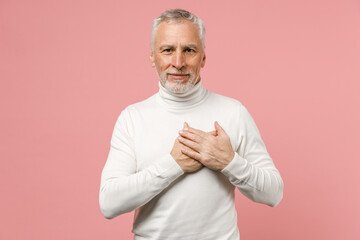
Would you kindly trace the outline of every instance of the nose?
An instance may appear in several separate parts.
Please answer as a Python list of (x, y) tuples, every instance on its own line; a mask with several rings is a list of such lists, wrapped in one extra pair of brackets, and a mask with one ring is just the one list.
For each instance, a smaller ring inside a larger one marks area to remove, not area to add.
[(177, 68), (175, 69), (180, 69), (185, 66), (185, 57), (182, 52), (177, 51), (173, 54), (172, 63), (173, 67)]

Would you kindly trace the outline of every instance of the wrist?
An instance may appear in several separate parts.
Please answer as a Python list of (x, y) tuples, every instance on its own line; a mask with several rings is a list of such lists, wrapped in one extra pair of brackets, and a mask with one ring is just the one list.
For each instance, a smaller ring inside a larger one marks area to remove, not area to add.
[(235, 152), (233, 150), (226, 159), (225, 161), (225, 165), (224, 163), (223, 167), (220, 171), (227, 167), (232, 161), (233, 160), (235, 156)]

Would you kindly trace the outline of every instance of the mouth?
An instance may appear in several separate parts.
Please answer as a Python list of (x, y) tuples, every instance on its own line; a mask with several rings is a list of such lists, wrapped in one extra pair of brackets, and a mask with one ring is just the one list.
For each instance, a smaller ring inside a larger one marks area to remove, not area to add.
[(189, 75), (187, 74), (176, 74), (168, 73), (168, 77), (169, 76), (174, 80), (183, 80)]

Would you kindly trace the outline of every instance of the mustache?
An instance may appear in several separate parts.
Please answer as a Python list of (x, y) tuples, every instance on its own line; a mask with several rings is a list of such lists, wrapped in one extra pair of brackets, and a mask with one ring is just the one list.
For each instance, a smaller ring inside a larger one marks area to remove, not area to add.
[(191, 73), (192, 72), (177, 70), (179, 71), (170, 71), (166, 72), (167, 75), (172, 74), (183, 74), (190, 75)]

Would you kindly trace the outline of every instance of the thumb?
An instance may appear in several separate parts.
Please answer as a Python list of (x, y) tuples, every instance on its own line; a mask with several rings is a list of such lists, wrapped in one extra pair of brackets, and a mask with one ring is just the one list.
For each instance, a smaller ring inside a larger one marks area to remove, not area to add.
[(218, 135), (216, 130), (208, 132), (210, 134), (214, 136), (217, 136)]
[(215, 128), (219, 135), (221, 135), (226, 134), (224, 130), (219, 124), (216, 120), (215, 122)]
[(183, 130), (184, 128), (184, 130), (188, 130), (189, 126), (187, 123), (188, 122), (184, 122)]

